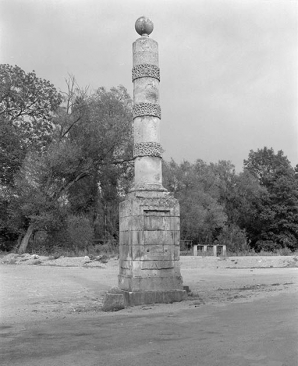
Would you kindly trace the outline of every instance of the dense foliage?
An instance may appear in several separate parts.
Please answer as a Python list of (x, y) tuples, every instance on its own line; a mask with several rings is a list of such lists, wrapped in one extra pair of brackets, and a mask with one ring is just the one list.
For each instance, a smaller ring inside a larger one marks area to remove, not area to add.
[(282, 151), (278, 151), (275, 155), (273, 149), (266, 148), (255, 151), (250, 151), (248, 159), (244, 161), (244, 166), (258, 181), (260, 185), (265, 191), (257, 205), (257, 217), (249, 223), (248, 229), (253, 242), (257, 249), (264, 248), (268, 250), (287, 247), (294, 250), (298, 248), (298, 180), (294, 170), (291, 166), (289, 161), (284, 155)]
[[(15, 247), (22, 253), (33, 245), (51, 252), (60, 248), (76, 251), (83, 250), (95, 243), (118, 240), (118, 205), (128, 191), (133, 179), (132, 140), (132, 101), (125, 88), (121, 86), (108, 90), (100, 88), (91, 93), (78, 87), (73, 76), (67, 80), (67, 93), (59, 94), (51, 83), (36, 76), (34, 72), (27, 73), (17, 66), (0, 65), (0, 249), (9, 250)], [(250, 249), (271, 251), (282, 248), (298, 250), (298, 167), (294, 169), (282, 151), (275, 152), (265, 147), (256, 151), (250, 151), (242, 172), (236, 173), (233, 164), (228, 161), (208, 164), (201, 160), (191, 163), (185, 161), (180, 164), (173, 161), (163, 163), (163, 184), (179, 200), (181, 209), (181, 238), (196, 243), (225, 243), (229, 250), (236, 252)]]
[(49, 81), (37, 77), (34, 71), (26, 74), (20, 67), (1, 64), (0, 67), (0, 147), (1, 151), (0, 160), (0, 180), (1, 184), (9, 185), (13, 184), (14, 175), (20, 167), (24, 158), (29, 150), (42, 151), (50, 143), (54, 126), (53, 115), (59, 106), (62, 100), (62, 96)]
[(298, 249), (298, 179), (297, 170), (292, 167), (282, 151), (275, 153), (273, 149), (264, 148), (249, 152), (248, 159), (244, 161), (244, 171), (237, 174), (232, 163), (225, 161), (220, 161), (216, 164), (207, 164), (199, 160), (192, 164), (185, 162), (179, 165), (173, 161), (164, 164), (164, 184), (179, 199), (181, 208), (181, 230), (182, 238), (198, 243), (207, 243), (218, 242), (226, 245), (230, 251), (238, 251), (250, 249), (271, 251), (284, 248), (288, 248), (293, 251)]
[[(101, 88), (90, 94), (78, 88), (73, 77), (68, 80), (68, 91), (63, 97), (54, 90), (49, 91), (50, 83), (38, 84), (41, 89), (34, 88), (38, 79), (16, 68), (8, 68), (15, 72), (15, 79), (21, 75), (17, 90), (31, 90), (38, 93), (38, 98), (43, 99), (36, 102), (36, 113), (32, 111), (32, 105), (28, 115), (20, 111), (24, 108), (19, 105), (18, 123), (14, 124), (15, 119), (10, 119), (10, 112), (2, 114), (1, 126), (11, 125), (15, 131), (12, 137), (14, 141), (0, 146), (0, 159), (7, 162), (1, 181), (0, 201), (1, 209), (0, 224), (2, 247), (7, 248), (7, 242), (18, 243), (19, 252), (26, 251), (30, 240), (42, 237), (44, 246), (50, 248), (59, 244), (74, 249), (80, 247), (73, 239), (74, 226), (79, 226), (89, 239), (83, 246), (90, 245), (94, 239), (117, 238), (118, 216), (115, 211), (120, 199), (129, 187), (132, 174), (132, 126), (131, 99), (124, 87), (120, 86), (109, 91)], [(47, 104), (49, 96), (58, 95), (57, 103), (42, 116), (39, 108)], [(16, 142), (22, 147), (22, 155), (8, 148)], [(0, 104), (5, 111), (11, 103), (6, 103), (4, 92)], [(30, 117), (34, 115), (30, 130), (26, 127)], [(9, 135), (3, 134), (0, 142), (11, 139)], [(40, 142), (45, 136), (46, 140), (40, 147)], [(15, 165), (15, 156), (21, 157)]]

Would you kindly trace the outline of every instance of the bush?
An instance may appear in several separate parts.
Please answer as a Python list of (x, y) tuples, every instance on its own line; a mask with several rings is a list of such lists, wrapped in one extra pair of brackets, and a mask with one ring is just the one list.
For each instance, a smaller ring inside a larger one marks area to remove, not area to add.
[(228, 226), (225, 226), (220, 234), (217, 238), (217, 243), (222, 245), (226, 245), (227, 249), (227, 251), (235, 253), (240, 252), (244, 252), (249, 250), (249, 247), (247, 243), (247, 239), (245, 230), (240, 229), (237, 225), (233, 224), (232, 224)]
[(1, 228), (0, 231), (0, 251), (6, 251), (8, 252), (12, 250), (16, 247), (18, 238), (18, 235), (15, 233), (10, 233), (8, 229), (4, 228)]
[(73, 249), (77, 252), (81, 250), (87, 250), (92, 243), (94, 238), (94, 233), (93, 228), (88, 218), (84, 216), (78, 216), (72, 215), (67, 218), (67, 240), (70, 244)]
[(281, 248), (282, 247), (271, 240), (258, 240), (255, 245), (255, 250), (258, 252), (262, 251), (267, 252), (272, 252), (276, 250), (280, 250)]
[(275, 251), (278, 255), (285, 256), (293, 255), (293, 253), (291, 249), (287, 247), (280, 249)]
[(71, 215), (66, 217), (65, 221), (58, 230), (39, 231), (34, 234), (34, 239), (30, 241), (28, 248), (28, 252), (35, 253), (42, 255), (50, 255), (57, 257), (62, 255), (75, 256), (79, 254), (86, 255), (88, 251), (88, 247), (92, 245), (94, 236), (92, 225), (87, 217), (81, 215), (79, 216)]

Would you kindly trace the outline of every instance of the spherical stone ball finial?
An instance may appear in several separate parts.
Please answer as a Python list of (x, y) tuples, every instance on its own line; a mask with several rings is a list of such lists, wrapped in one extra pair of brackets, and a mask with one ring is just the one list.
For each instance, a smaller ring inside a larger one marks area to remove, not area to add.
[(144, 16), (142, 16), (136, 20), (135, 27), (136, 32), (140, 35), (143, 36), (149, 36), (149, 34), (151, 34), (154, 28), (153, 22), (148, 18)]

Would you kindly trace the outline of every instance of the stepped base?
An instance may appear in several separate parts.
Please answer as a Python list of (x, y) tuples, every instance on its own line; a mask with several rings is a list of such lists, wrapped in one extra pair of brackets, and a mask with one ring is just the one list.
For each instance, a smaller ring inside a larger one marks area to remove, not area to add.
[(184, 301), (187, 297), (187, 290), (177, 290), (155, 291), (139, 291), (131, 292), (123, 290), (117, 289), (112, 289), (111, 291), (106, 293), (102, 310), (105, 311), (115, 311), (123, 309), (126, 307), (142, 305), (146, 305), (160, 303), (170, 303)]

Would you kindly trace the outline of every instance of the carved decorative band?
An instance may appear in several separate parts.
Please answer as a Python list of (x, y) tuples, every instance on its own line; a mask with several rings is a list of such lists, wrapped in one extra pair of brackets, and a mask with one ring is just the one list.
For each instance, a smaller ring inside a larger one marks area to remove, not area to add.
[(134, 146), (134, 157), (147, 156), (161, 157), (163, 152), (163, 150), (160, 144), (155, 142), (144, 142), (140, 143), (136, 143)]
[(159, 105), (158, 104), (148, 103), (138, 103), (133, 106), (133, 118), (144, 116), (151, 116), (158, 117), (160, 120), (161, 118), (161, 109)]
[(138, 78), (147, 77), (151, 77), (156, 79), (160, 81), (160, 71), (159, 67), (156, 66), (151, 64), (141, 64), (134, 66), (132, 70), (132, 81), (133, 81)]

